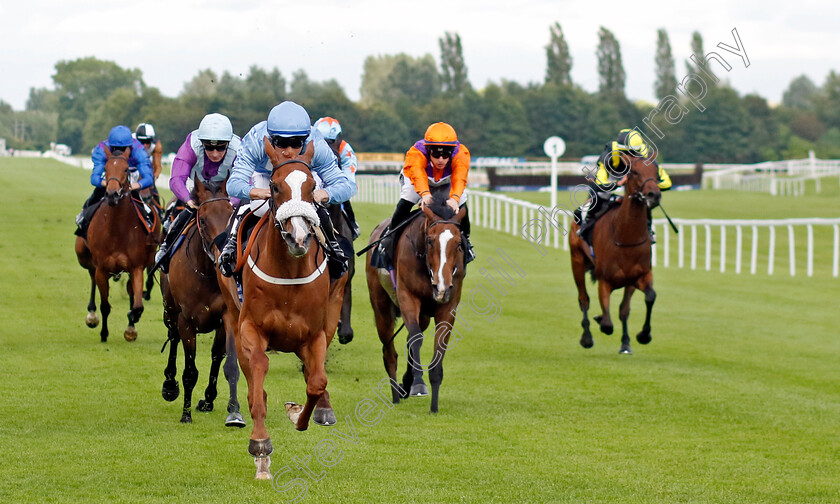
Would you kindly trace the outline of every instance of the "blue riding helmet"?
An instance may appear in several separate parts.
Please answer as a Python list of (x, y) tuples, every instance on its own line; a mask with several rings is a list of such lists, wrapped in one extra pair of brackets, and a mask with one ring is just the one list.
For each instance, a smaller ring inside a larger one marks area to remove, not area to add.
[(133, 141), (132, 133), (128, 126), (120, 125), (112, 128), (108, 137), (108, 145), (112, 147), (127, 147), (132, 145)]
[(311, 122), (310, 117), (306, 110), (299, 104), (290, 101), (286, 101), (277, 105), (270, 111), (267, 121), (267, 132), (272, 136), (290, 137), (301, 136), (309, 136), (311, 129)]

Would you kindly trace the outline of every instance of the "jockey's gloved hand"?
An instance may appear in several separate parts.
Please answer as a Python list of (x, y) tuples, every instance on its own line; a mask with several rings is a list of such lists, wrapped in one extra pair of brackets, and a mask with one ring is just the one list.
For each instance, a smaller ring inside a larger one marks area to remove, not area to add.
[(228, 242), (220, 253), (218, 267), (223, 276), (227, 277), (231, 277), (234, 272), (236, 260), (236, 247), (235, 243)]

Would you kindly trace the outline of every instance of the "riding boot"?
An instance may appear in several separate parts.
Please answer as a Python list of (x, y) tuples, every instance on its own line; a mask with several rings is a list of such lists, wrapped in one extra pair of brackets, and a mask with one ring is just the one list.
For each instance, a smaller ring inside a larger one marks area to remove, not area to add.
[(465, 266), (476, 258), (474, 249), (469, 239), (470, 231), (471, 228), (468, 208), (464, 204), (465, 214), (460, 225), (461, 230), (462, 248), (464, 252), (464, 262)]
[(656, 244), (655, 233), (652, 226), (652, 220), (651, 209), (647, 207), (647, 222), (651, 245)]
[(164, 273), (168, 273), (169, 261), (173, 246), (189, 221), (195, 216), (196, 210), (190, 207), (186, 207), (183, 211), (180, 212), (169, 227), (163, 242), (155, 257), (155, 263), (150, 271), (150, 275), (155, 272), (159, 267)]
[(234, 212), (233, 221), (231, 225), (227, 240), (220, 254), (218, 261), (218, 266), (223, 276), (230, 277), (233, 275), (236, 265), (237, 253), (237, 239), (238, 229), (243, 217), (247, 212)]
[(81, 212), (76, 217), (75, 221), (77, 228), (74, 233), (77, 236), (85, 238), (88, 226), (97, 203), (105, 196), (107, 190), (103, 187), (95, 187), (91, 195), (84, 203)]
[(354, 240), (360, 236), (360, 229), (356, 220), (354, 211), (349, 200), (341, 204), (343, 210), (348, 219), (351, 228), (353, 239)]
[(320, 222), (320, 226), (327, 244), (326, 249), (330, 279), (338, 279), (347, 271), (348, 265), (348, 260), (336, 238), (335, 234), (329, 214), (326, 208), (318, 205), (316, 207)]
[(393, 269), (395, 248), (400, 231), (390, 233), (391, 230), (396, 228), (407, 219), (414, 205), (412, 202), (402, 199), (397, 204), (389, 225), (382, 233), (385, 237), (380, 240), (379, 252), (384, 264), (387, 269)]

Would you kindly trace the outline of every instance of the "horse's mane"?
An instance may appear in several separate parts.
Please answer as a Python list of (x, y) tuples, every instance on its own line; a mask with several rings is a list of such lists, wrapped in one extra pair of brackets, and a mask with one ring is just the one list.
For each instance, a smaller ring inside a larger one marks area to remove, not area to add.
[(433, 213), (443, 219), (448, 220), (455, 216), (455, 213), (446, 203), (448, 196), (447, 194), (446, 197), (439, 195), (434, 197), (432, 203), (429, 208)]
[(205, 188), (211, 193), (214, 194), (218, 193), (219, 191), (226, 182), (226, 178), (225, 180), (215, 181), (212, 180), (204, 183)]

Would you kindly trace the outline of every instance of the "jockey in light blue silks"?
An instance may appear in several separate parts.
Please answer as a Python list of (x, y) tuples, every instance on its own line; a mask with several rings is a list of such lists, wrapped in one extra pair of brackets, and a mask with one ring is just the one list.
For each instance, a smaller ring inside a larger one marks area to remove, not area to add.
[[(250, 208), (259, 217), (269, 210), (265, 200), (271, 197), (269, 183), (273, 167), (268, 156), (265, 152), (264, 139), (268, 138), (275, 149), (280, 150), (285, 157), (291, 159), (312, 152), (311, 165), (313, 176), (317, 175), (323, 185), (314, 191), (314, 202), (339, 204), (349, 200), (357, 191), (356, 185), (339, 169), (334, 153), (319, 132), (312, 129), (309, 115), (303, 107), (294, 102), (286, 101), (272, 108), (266, 120), (254, 125), (242, 140), (227, 186), (229, 196), (250, 201)], [(327, 253), (331, 278), (339, 278), (347, 269), (347, 259), (336, 241), (328, 213), (322, 206), (316, 205), (321, 228), (327, 241)], [(224, 276), (231, 276), (235, 267), (236, 249), (236, 236), (239, 223), (244, 212), (240, 211), (236, 215), (228, 240), (219, 258), (219, 267)]]
[(76, 218), (77, 229), (74, 233), (78, 236), (85, 237), (87, 228), (93, 213), (97, 207), (96, 203), (100, 201), (105, 194), (105, 187), (107, 183), (105, 179), (105, 166), (108, 156), (105, 151), (106, 147), (110, 151), (112, 156), (119, 156), (129, 149), (130, 155), (128, 159), (130, 188), (133, 191), (148, 188), (154, 183), (154, 179), (149, 158), (142, 144), (132, 137), (132, 132), (128, 127), (121, 125), (112, 128), (107, 139), (101, 142), (93, 149), (91, 157), (94, 166), (90, 179), (91, 183), (95, 188), (89, 198), (85, 201), (82, 211)]

